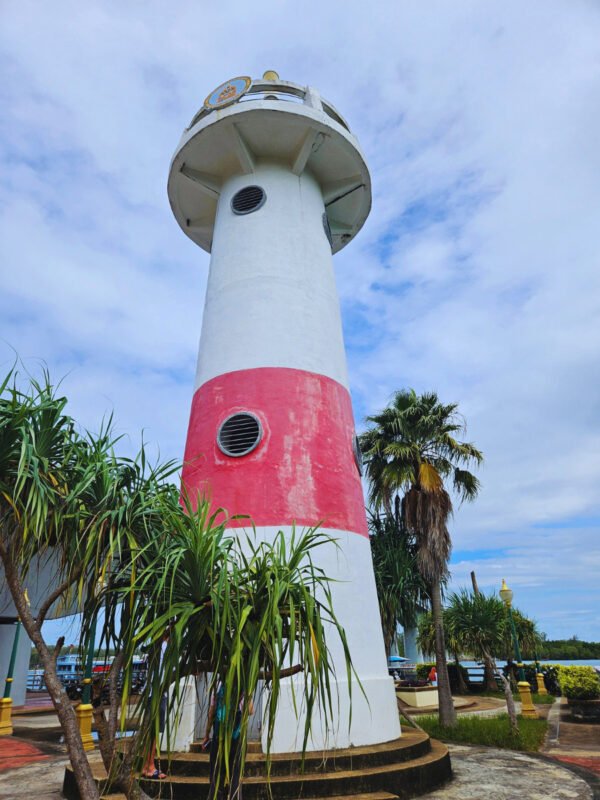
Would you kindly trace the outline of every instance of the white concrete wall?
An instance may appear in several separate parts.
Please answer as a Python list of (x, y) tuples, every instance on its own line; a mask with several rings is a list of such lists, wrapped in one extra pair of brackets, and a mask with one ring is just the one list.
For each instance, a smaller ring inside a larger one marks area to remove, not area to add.
[[(354, 666), (366, 695), (366, 700), (357, 681), (352, 682), (352, 723), (349, 729), (349, 714), (350, 704), (342, 644), (332, 629), (328, 643), (337, 672), (333, 687), (333, 700), (335, 712), (331, 730), (327, 731), (318, 714), (314, 714), (312, 737), (308, 749), (316, 750), (373, 744), (394, 739), (401, 734), (393, 681), (388, 672), (371, 558), (370, 544), (367, 538), (354, 533), (326, 530), (328, 534), (337, 539), (337, 547), (328, 543), (314, 552), (315, 561), (334, 582), (330, 584), (336, 616), (345, 630)], [(301, 749), (304, 719), (301, 713), (297, 719), (292, 700), (292, 679), (287, 679), (288, 692), (282, 696), (272, 746), (272, 752), (292, 752)], [(270, 542), (279, 529), (270, 527), (257, 529), (257, 536)], [(266, 748), (266, 734), (263, 730), (263, 748)], [(284, 528), (288, 536), (292, 529)]]
[[(327, 543), (314, 553), (325, 572), (335, 582), (330, 585), (335, 613), (345, 630), (354, 667), (360, 679), (352, 681), (352, 696), (350, 700), (342, 645), (333, 628), (327, 641), (337, 673), (332, 682), (333, 717), (329, 716), (329, 730), (325, 725), (318, 711), (313, 712), (312, 734), (307, 747), (310, 751), (372, 744), (393, 740), (401, 734), (393, 679), (388, 674), (373, 572), (369, 540), (354, 533), (326, 530), (328, 534), (337, 539), (337, 546)], [(296, 677), (284, 681), (285, 687), (281, 694), (271, 752), (298, 752), (302, 746), (305, 717), (301, 701), (301, 681)], [(172, 748), (187, 751), (193, 738), (203, 738), (207, 714), (206, 678), (199, 678), (192, 692), (192, 683), (187, 687), (181, 723)], [(261, 727), (261, 711), (267, 708), (266, 697), (255, 696), (255, 716), (250, 721), (249, 738), (255, 738)], [(280, 528), (263, 527), (256, 530), (257, 541), (272, 541)], [(267, 745), (266, 729), (262, 725), (263, 751)], [(294, 707), (293, 691), (297, 698), (298, 716)], [(353, 721), (349, 727), (350, 706)], [(283, 528), (289, 536), (292, 529)]]
[(180, 693), (177, 717), (171, 720), (168, 738), (166, 728), (162, 735), (160, 745), (161, 751), (182, 752), (189, 752), (191, 743), (196, 739), (196, 733), (198, 725), (198, 716), (200, 712), (200, 706), (197, 693), (197, 679), (193, 677), (188, 677), (181, 680), (179, 684), (179, 693)]
[[(14, 671), (14, 679), (11, 691), (13, 706), (25, 705), (27, 674), (28, 671), (32, 644), (23, 628), (21, 628)], [(3, 696), (15, 633), (16, 625), (0, 625), (0, 696)]]
[[(324, 205), (320, 187), (308, 171), (296, 177), (286, 165), (259, 162), (252, 175), (236, 175), (223, 184), (218, 206), (199, 352), (196, 388), (217, 375), (238, 370), (269, 366), (301, 369), (330, 377), (347, 387), (348, 382), (338, 298), (334, 276), (331, 249), (322, 225)], [(261, 209), (246, 215), (235, 215), (231, 209), (231, 199), (238, 190), (248, 185), (259, 185), (266, 191), (266, 201)]]
[[(43, 559), (33, 559), (24, 583), (27, 589), (32, 611), (35, 614), (58, 580), (55, 560), (48, 556)], [(16, 616), (16, 610), (5, 578), (2, 564), (0, 562), (0, 616)], [(59, 601), (52, 607), (47, 615), (47, 619), (76, 613), (75, 607), (66, 609)]]

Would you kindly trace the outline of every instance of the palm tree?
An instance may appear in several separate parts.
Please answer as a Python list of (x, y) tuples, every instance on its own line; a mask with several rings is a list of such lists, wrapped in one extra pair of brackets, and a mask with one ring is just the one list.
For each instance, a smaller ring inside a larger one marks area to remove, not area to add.
[(483, 455), (473, 444), (457, 440), (456, 435), (464, 433), (465, 423), (458, 413), (456, 404), (442, 404), (434, 391), (418, 395), (414, 390), (402, 390), (395, 393), (392, 403), (380, 413), (366, 418), (371, 425), (361, 437), (361, 448), (366, 459), (366, 473), (369, 484), (369, 499), (374, 509), (390, 510), (395, 497), (402, 492), (401, 514), (405, 527), (415, 538), (419, 571), (428, 585), (436, 633), (436, 660), (438, 676), (440, 722), (449, 727), (457, 723), (449, 685), (442, 614), (441, 585), (447, 575), (451, 544), (447, 523), (452, 511), (452, 502), (444, 482), (450, 482), (453, 491), (461, 501), (475, 499), (479, 489), (479, 480), (465, 467), (482, 462)]
[[(465, 680), (463, 670), (460, 663), (460, 657), (462, 653), (460, 642), (448, 628), (446, 621), (447, 609), (443, 610), (445, 640), (448, 651), (453, 654), (456, 672), (456, 690), (459, 695), (468, 694), (469, 688)], [(431, 611), (421, 615), (418, 621), (418, 625), (417, 644), (422, 653), (428, 657), (435, 656), (435, 625)]]
[(458, 644), (459, 651), (473, 656), (484, 663), (484, 687), (486, 691), (497, 691), (493, 657), (501, 650), (504, 640), (506, 614), (504, 605), (498, 596), (492, 595), (487, 596), (480, 592), (475, 594), (463, 589), (450, 596), (444, 618), (446, 631)]
[(403, 528), (400, 517), (396, 516), (370, 514), (369, 518), (370, 540), (374, 571), (386, 653), (389, 657), (399, 626), (412, 628), (416, 627), (419, 610), (428, 603), (427, 588), (417, 568), (414, 543)]

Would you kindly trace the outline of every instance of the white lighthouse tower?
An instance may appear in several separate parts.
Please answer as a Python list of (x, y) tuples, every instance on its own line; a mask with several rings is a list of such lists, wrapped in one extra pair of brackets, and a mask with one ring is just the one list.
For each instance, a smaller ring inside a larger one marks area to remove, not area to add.
[[(360, 148), (343, 117), (312, 88), (280, 80), (276, 73), (266, 73), (260, 81), (241, 76), (225, 83), (211, 93), (184, 133), (171, 163), (168, 190), (172, 210), (182, 230), (211, 256), (195, 386), (185, 454), (184, 483), (191, 495), (202, 492), (231, 514), (250, 514), (260, 536), (318, 523), (337, 539), (339, 547), (323, 547), (320, 565), (337, 582), (332, 585), (334, 608), (346, 632), (353, 661), (368, 703), (357, 684), (352, 691), (352, 726), (348, 726), (348, 690), (340, 645), (338, 663), (339, 718), (327, 735), (315, 720), (309, 750), (386, 742), (401, 735), (393, 682), (388, 675), (374, 581), (339, 308), (331, 256), (349, 243), (365, 222), (371, 203), (370, 177)], [(289, 752), (300, 749), (302, 733), (291, 703), (280, 705), (272, 751)], [(331, 642), (334, 659), (337, 642)]]

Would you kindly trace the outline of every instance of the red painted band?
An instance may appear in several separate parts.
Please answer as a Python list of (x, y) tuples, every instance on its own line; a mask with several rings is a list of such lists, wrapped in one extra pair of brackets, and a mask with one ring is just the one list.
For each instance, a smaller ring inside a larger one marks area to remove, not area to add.
[[(257, 368), (223, 374), (203, 384), (194, 395), (186, 445), (183, 483), (192, 498), (199, 493), (211, 497), (213, 507), (223, 507), (231, 514), (248, 514), (256, 526), (285, 525), (312, 525), (320, 522), (326, 527), (368, 535), (362, 487), (353, 452), (354, 423), (349, 391), (337, 382), (321, 375), (288, 368)], [(231, 415), (241, 411), (250, 411), (258, 417), (263, 429), (262, 439), (256, 449), (243, 457), (227, 457), (217, 445), (217, 433), (222, 422)], [(232, 526), (246, 526), (248, 521), (233, 521)]]

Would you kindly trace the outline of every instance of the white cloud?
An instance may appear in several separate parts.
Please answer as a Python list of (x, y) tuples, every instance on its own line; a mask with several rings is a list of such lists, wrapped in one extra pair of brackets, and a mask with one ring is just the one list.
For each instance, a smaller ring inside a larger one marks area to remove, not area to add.
[[(233, 74), (259, 75), (270, 66), (292, 80), (314, 84), (342, 111), (359, 137), (373, 173), (374, 209), (361, 235), (336, 261), (356, 408), (360, 416), (381, 407), (397, 387), (435, 388), (444, 400), (457, 400), (468, 421), (469, 435), (486, 454), (481, 500), (457, 513), (453, 528), (457, 551), (471, 550), (483, 573), (498, 577), (477, 550), (508, 548), (497, 564), (514, 583), (536, 557), (543, 591), (549, 593), (558, 568), (600, 600), (592, 578), (598, 562), (579, 558), (580, 546), (593, 553), (593, 537), (577, 528), (552, 533), (553, 560), (538, 558), (547, 536), (531, 525), (600, 514), (599, 412), (600, 306), (597, 229), (599, 151), (600, 11), (585, 1), (524, 7), (518, 3), (357, 3), (304, 4), (301, 14), (292, 2), (218, 6), (179, 3), (176, 12), (157, 1), (135, 6), (112, 2), (57, 2), (45, 9), (27, 0), (4, 9), (0, 43), (6, 80), (0, 90), (6, 120), (1, 129), (0, 232), (2, 243), (1, 337), (24, 356), (44, 359), (59, 376), (69, 371), (67, 386), (77, 415), (89, 426), (114, 405), (121, 428), (136, 440), (142, 427), (168, 457), (182, 455), (208, 259), (181, 234), (171, 216), (165, 186), (169, 160), (181, 132), (211, 88)], [(582, 616), (575, 633), (600, 638), (598, 623)], [(561, 627), (551, 607), (537, 614), (543, 628)], [(587, 606), (580, 597), (568, 601), (573, 614)]]

